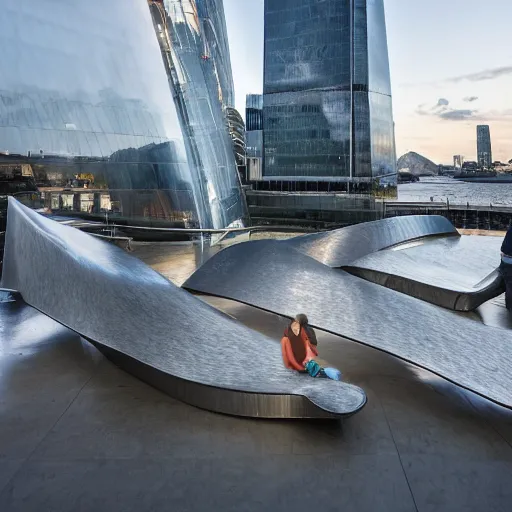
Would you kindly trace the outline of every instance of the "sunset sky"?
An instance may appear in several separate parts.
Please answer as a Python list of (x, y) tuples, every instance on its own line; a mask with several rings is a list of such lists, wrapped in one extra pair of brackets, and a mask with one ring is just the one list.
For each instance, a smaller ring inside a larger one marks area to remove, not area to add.
[[(467, 160), (476, 160), (476, 125), (490, 124), (493, 147), (493, 160), (512, 160), (512, 45), (509, 28), (512, 17), (512, 1), (506, 0), (385, 0), (398, 157), (408, 151), (415, 151), (439, 163), (450, 163), (454, 154), (463, 154)], [(262, 92), (263, 58), (263, 0), (224, 0), (229, 33), (238, 109), (245, 112), (245, 94)]]

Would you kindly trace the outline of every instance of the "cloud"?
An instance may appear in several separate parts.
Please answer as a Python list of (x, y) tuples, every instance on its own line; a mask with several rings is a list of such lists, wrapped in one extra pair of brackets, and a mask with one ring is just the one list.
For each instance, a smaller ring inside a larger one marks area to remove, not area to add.
[(425, 103), (418, 105), (416, 112), (420, 115), (438, 115), (451, 109), (449, 107), (450, 102), (445, 98), (440, 98), (436, 104), (428, 108)]
[(500, 67), (482, 71), (480, 72), (453, 77), (447, 80), (448, 82), (457, 83), (463, 81), (478, 82), (482, 81), (493, 80), (500, 77), (512, 74), (512, 66), (507, 66), (505, 67)]
[(457, 121), (463, 121), (472, 118), (474, 119), (477, 112), (478, 111), (466, 109), (458, 109), (460, 110), (453, 109), (455, 110), (450, 110), (443, 112), (437, 114), (438, 117), (444, 120)]
[(437, 103), (429, 108), (426, 108), (426, 104), (422, 104), (417, 107), (416, 111), (417, 115), (434, 117), (446, 121), (462, 121), (470, 119), (479, 119), (478, 113), (476, 110), (464, 109), (456, 109), (449, 106), (450, 102), (445, 98), (440, 98)]
[(463, 98), (463, 101), (466, 102), (470, 103), (475, 101), (479, 99), (477, 96), (471, 96)]

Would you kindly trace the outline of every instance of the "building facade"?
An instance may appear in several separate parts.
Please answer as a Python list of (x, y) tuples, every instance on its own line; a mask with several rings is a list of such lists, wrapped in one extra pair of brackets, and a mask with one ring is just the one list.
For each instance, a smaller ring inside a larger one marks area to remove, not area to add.
[(303, 0), (299, 2), (276, 0), (265, 0), (265, 44), (263, 112), (264, 180), (288, 181), (298, 183), (330, 183), (333, 188), (345, 184), (348, 190), (369, 191), (380, 185), (396, 188), (396, 157), (386, 30), (383, 0)]
[(202, 225), (209, 216), (209, 206), (201, 200), (198, 178), (190, 167), (176, 108), (168, 87), (167, 80), (147, 3), (139, 0), (89, 0), (85, 2), (56, 2), (52, 0), (29, 0), (22, 2), (0, 1), (0, 177), (3, 182), (25, 184), (31, 191), (40, 193), (45, 206), (56, 212), (122, 220), (131, 223), (161, 222), (167, 225)]
[(246, 98), (246, 140), (247, 162), (247, 180), (253, 182), (262, 180), (263, 164), (263, 95), (249, 94)]
[(171, 90), (176, 102), (190, 163), (199, 179), (200, 193), (204, 203), (209, 205), (210, 217), (202, 224), (212, 228), (244, 225), (248, 219), (248, 212), (238, 172), (237, 158), (240, 154), (240, 139), (230, 137), (229, 119), (234, 120), (234, 116), (230, 109), (234, 102), (234, 90), (223, 4), (222, 0), (149, 0), (150, 7)]
[[(0, 188), (39, 195), (43, 205), (55, 213), (113, 220), (129, 224), (222, 228), (246, 218), (246, 205), (237, 172), (234, 152), (225, 118), (220, 107), (218, 135), (198, 124), (183, 122), (191, 110), (184, 109), (184, 97), (170, 92), (168, 79), (147, 0), (118, 0), (57, 3), (53, 0), (27, 0), (23, 2), (0, 1)], [(207, 111), (214, 105), (232, 101), (233, 89), (223, 10), (213, 11), (218, 2), (204, 0), (197, 8), (196, 19), (203, 13), (203, 32), (208, 34), (209, 45), (200, 56), (205, 67), (213, 69), (209, 90), (216, 90), (216, 104), (202, 89), (197, 96), (198, 110)], [(191, 134), (203, 133), (197, 139), (219, 147), (210, 150), (212, 160), (201, 159), (202, 167), (198, 165), (190, 145)], [(188, 11), (183, 14), (187, 20), (191, 19)]]
[(462, 155), (454, 155), (453, 160), (453, 165), (455, 169), (461, 169), (463, 164), (464, 164), (464, 156)]
[(491, 167), (493, 161), (492, 158), (492, 149), (490, 131), (490, 127), (487, 125), (478, 125), (477, 128), (477, 159), (479, 167)]

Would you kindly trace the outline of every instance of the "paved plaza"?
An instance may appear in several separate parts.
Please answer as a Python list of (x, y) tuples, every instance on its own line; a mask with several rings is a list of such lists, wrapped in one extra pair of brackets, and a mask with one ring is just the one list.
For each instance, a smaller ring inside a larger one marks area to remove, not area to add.
[[(197, 511), (308, 510), (457, 512), (509, 511), (512, 500), (512, 413), (436, 377), (378, 351), (318, 332), (321, 357), (342, 369), (346, 380), (364, 388), (370, 401), (359, 414), (343, 422), (249, 420), (214, 414), (177, 402), (115, 367), (87, 342), (25, 305), (0, 303), (0, 334), (3, 340), (0, 355), (0, 508), (1, 512), (62, 511)], [(223, 299), (208, 299), (214, 305), (249, 326), (279, 341), (286, 319)]]

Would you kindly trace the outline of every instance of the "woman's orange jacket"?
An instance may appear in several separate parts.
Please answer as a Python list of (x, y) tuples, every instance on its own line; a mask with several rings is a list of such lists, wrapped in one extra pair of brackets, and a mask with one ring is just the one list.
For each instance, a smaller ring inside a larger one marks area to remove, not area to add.
[(304, 372), (304, 365), (310, 360), (319, 355), (315, 346), (311, 344), (311, 343), (305, 329), (300, 326), (300, 331), (298, 336), (296, 336), (296, 341), (300, 341), (303, 345), (300, 349), (294, 351), (290, 336), (293, 336), (293, 331), (290, 335), (291, 326), (286, 329), (286, 331), (281, 341), (282, 355), (284, 364), (286, 368)]

